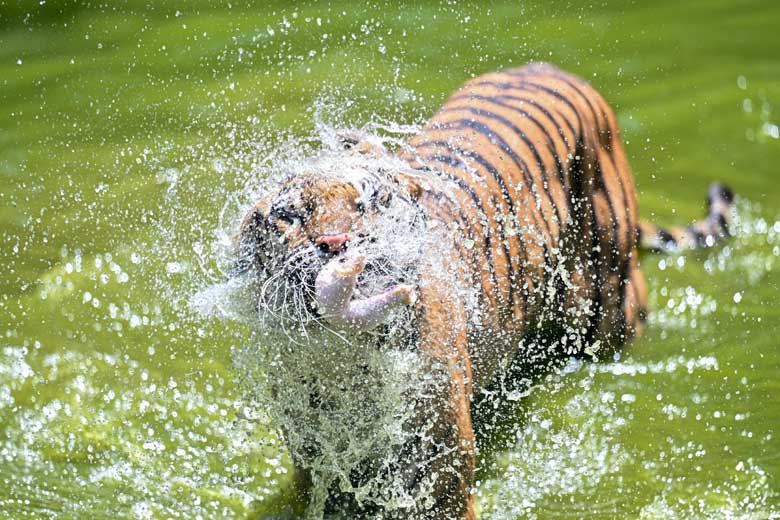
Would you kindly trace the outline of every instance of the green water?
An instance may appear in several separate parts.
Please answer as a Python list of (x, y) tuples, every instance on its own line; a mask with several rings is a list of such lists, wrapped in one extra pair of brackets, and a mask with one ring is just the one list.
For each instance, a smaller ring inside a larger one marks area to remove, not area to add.
[(291, 140), (305, 150), (316, 119), (357, 127), (372, 122), (420, 123), (462, 82), (476, 74), (533, 60), (548, 60), (589, 79), (616, 108), (637, 182), (643, 215), (669, 225), (702, 216), (705, 188), (715, 178), (727, 182), (741, 196), (739, 236), (724, 246), (679, 257), (644, 256), (653, 309), (647, 333), (614, 361), (569, 366), (564, 374), (542, 382), (525, 401), (512, 447), (481, 463), (479, 490), (482, 518), (780, 518), (780, 309), (780, 191), (777, 187), (780, 113), (780, 5), (775, 1), (547, 2), (310, 4), (189, 2), (181, 6), (133, 1), (106, 4), (52, 1), (0, 3), (0, 471), (0, 516), (10, 518), (264, 518), (288, 511), (290, 471), (282, 444), (259, 423), (248, 420), (232, 359), (250, 340), (244, 326), (197, 317), (186, 305), (194, 291), (221, 279), (218, 245), (251, 198), (248, 190), (273, 164), (275, 143)]

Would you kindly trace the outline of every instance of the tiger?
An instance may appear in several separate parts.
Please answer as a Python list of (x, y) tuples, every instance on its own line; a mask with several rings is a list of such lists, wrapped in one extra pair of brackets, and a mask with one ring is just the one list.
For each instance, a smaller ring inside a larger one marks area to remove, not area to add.
[[(515, 362), (545, 365), (546, 360), (576, 356), (605, 357), (641, 334), (647, 315), (647, 284), (640, 268), (640, 249), (665, 252), (711, 246), (728, 235), (734, 195), (723, 185), (713, 184), (708, 193), (706, 218), (689, 226), (667, 229), (639, 220), (636, 185), (622, 144), (616, 115), (602, 96), (584, 80), (543, 62), (477, 76), (458, 89), (417, 133), (392, 147), (358, 132), (340, 134), (337, 150), (325, 167), (315, 161), (254, 202), (241, 223), (236, 242), (239, 270), (258, 279), (258, 305), (286, 317), (356, 338), (353, 345), (358, 357), (384, 343), (415, 354), (429, 381), (424, 398), (409, 393), (413, 418), (403, 425), (407, 429), (422, 428), (399, 447), (397, 463), (384, 465), (382, 471), (399, 473), (410, 491), (426, 486), (427, 499), (391, 509), (364, 495), (350, 513), (355, 517), (380, 518), (475, 519), (475, 475), (479, 450), (475, 436), (479, 399)], [(398, 246), (420, 237), (404, 263), (366, 253), (377, 242)], [(303, 446), (291, 453), (301, 482), (311, 482), (309, 459), (322, 454)], [(376, 222), (399, 209), (411, 216), (405, 231), (388, 233)], [(380, 284), (367, 287), (372, 273), (389, 272)], [(319, 512), (347, 507), (334, 498)], [(287, 434), (294, 435), (295, 422), (287, 423)], [(554, 331), (540, 341), (539, 330)], [(313, 375), (324, 368), (311, 365)]]

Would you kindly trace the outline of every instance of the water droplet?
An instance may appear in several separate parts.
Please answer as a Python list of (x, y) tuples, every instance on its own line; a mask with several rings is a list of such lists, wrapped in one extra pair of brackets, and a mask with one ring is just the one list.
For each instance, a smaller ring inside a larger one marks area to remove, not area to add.
[(780, 139), (780, 126), (772, 123), (767, 122), (762, 125), (762, 130), (764, 134), (774, 139)]
[(180, 273), (184, 271), (184, 267), (181, 263), (177, 262), (168, 262), (166, 265), (166, 272), (170, 274), (176, 274)]

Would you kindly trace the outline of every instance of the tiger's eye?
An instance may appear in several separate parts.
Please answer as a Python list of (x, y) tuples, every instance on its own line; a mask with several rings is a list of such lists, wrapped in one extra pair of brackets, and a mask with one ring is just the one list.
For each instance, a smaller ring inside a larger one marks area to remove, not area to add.
[(295, 208), (285, 207), (274, 207), (271, 212), (271, 217), (277, 220), (284, 222), (288, 224), (292, 224), (296, 221), (302, 222), (304, 220), (302, 213)]

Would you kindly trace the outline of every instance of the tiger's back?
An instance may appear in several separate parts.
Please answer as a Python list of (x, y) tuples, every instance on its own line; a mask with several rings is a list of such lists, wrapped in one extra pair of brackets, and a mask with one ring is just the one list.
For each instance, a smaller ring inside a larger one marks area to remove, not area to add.
[(516, 346), (515, 338), (532, 325), (565, 319), (569, 327), (581, 319), (584, 345), (598, 341), (615, 347), (635, 335), (646, 305), (645, 284), (637, 264), (637, 203), (632, 174), (624, 154), (614, 114), (602, 97), (584, 81), (548, 65), (536, 65), (478, 76), (458, 90), (410, 143), (413, 151), (406, 156), (412, 165), (445, 179), (449, 195), (430, 194), (424, 202), (438, 220), (453, 228), (455, 253), (471, 268), (468, 275), (481, 292), (487, 329)]

